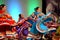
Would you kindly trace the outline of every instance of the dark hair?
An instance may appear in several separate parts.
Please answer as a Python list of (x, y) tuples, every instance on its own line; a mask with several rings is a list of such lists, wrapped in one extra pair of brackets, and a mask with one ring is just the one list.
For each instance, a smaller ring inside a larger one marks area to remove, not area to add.
[(21, 14), (19, 14), (20, 19), (21, 18)]
[(0, 6), (0, 10), (2, 10), (2, 9), (5, 5), (6, 4), (1, 4)]
[(37, 7), (33, 10), (37, 11), (39, 7)]

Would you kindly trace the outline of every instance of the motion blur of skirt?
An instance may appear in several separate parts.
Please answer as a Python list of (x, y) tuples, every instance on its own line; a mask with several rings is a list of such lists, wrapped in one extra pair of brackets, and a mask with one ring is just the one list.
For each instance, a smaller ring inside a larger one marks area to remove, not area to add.
[(27, 40), (34, 40), (32, 38), (28, 38)]
[(34, 22), (31, 29), (30, 28), (30, 32), (34, 34), (38, 34), (39, 33), (37, 29), (36, 28), (36, 22)]
[[(52, 30), (48, 33), (53, 35), (55, 34), (56, 30)], [(54, 33), (54, 34), (53, 34), (53, 33)]]

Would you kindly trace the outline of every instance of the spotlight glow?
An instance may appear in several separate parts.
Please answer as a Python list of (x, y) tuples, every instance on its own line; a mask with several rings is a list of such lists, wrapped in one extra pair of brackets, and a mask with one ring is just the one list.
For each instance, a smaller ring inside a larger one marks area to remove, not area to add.
[(18, 20), (18, 16), (22, 11), (21, 10), (21, 6), (19, 0), (9, 0), (8, 2), (8, 6), (7, 7), (8, 11), (13, 18), (17, 23)]

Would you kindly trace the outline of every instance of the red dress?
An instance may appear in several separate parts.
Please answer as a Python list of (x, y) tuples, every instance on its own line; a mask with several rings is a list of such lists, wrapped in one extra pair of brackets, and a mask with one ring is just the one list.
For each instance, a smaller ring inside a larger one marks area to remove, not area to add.
[(4, 11), (0, 10), (0, 14), (3, 14), (3, 12)]
[[(3, 13), (5, 12), (0, 10), (0, 31), (2, 31), (2, 29), (8, 29), (9, 29), (11, 25), (15, 23), (15, 22), (11, 17), (9, 14), (5, 14)], [(1, 28), (1, 26), (2, 26), (2, 27)], [(6, 30), (4, 30), (4, 31), (5, 31)]]

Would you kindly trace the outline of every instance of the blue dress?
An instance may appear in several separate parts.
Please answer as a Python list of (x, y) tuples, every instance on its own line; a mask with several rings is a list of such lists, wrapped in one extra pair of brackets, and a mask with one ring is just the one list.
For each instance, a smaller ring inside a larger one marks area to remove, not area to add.
[[(28, 20), (26, 20), (32, 24), (36, 21), (32, 21), (34, 20), (28, 18)], [(39, 12), (34, 12), (34, 16), (30, 16), (33, 18), (39, 14)]]
[[(39, 33), (36, 28), (36, 23), (38, 22), (34, 22), (31, 29), (30, 28), (30, 32), (34, 34), (38, 34)], [(34, 14), (36, 17), (39, 13), (38, 12), (34, 12)]]
[[(39, 22), (41, 19), (44, 18), (45, 16), (42, 16), (38, 18), (38, 20), (36, 21), (36, 22), (34, 22), (31, 29), (30, 32), (32, 32), (33, 34), (38, 34), (39, 33), (38, 30), (36, 29), (36, 23), (37, 23), (37, 21)], [(47, 26), (44, 25), (44, 22), (48, 22), (52, 20), (52, 18), (48, 18), (49, 19), (43, 20), (43, 22), (40, 24), (42, 30), (48, 30)], [(35, 15), (38, 15), (39, 14), (38, 12), (34, 12), (35, 13)], [(47, 16), (48, 14), (46, 15)], [(40, 20), (39, 19), (40, 19)], [(38, 20), (39, 20), (39, 21)]]
[(47, 32), (48, 28), (45, 24), (44, 26), (44, 22), (48, 22), (52, 20), (52, 18), (47, 18), (47, 19), (43, 21), (40, 25), (40, 27), (41, 29), (47, 31), (43, 34), (46, 34), (48, 31)]
[[(36, 23), (38, 22), (34, 22), (30, 21), (32, 24), (32, 29), (31, 27), (30, 32), (34, 34), (38, 34), (38, 32), (36, 28)], [(36, 17), (39, 13), (38, 12), (34, 12), (34, 14)], [(26, 40), (33, 40), (33, 38), (29, 38)], [(34, 16), (31, 17), (34, 18)]]
[[(37, 22), (34, 22), (30, 31), (31, 32), (34, 34), (38, 34), (39, 32), (36, 28), (36, 23), (40, 21), (41, 16), (39, 16), (39, 18)], [(40, 24), (42, 30), (48, 30), (47, 26), (44, 25), (44, 22), (47, 22), (51, 21), (52, 18), (49, 18), (45, 20)], [(34, 12), (36, 16), (37, 15), (40, 14), (38, 12)], [(26, 40), (33, 40), (33, 38), (29, 38)]]
[(37, 22), (40, 22), (40, 29), (47, 31), (43, 34), (46, 34), (48, 31), (47, 32), (48, 28), (45, 24), (44, 26), (44, 22), (48, 22), (52, 20), (52, 18), (50, 17), (45, 20), (42, 19), (49, 15), (52, 13), (49, 13), (41, 17), (39, 21)]
[(30, 28), (30, 32), (34, 34), (38, 34), (38, 32), (36, 28), (36, 22), (34, 22), (31, 29)]

